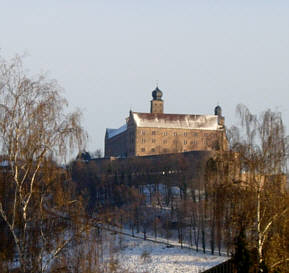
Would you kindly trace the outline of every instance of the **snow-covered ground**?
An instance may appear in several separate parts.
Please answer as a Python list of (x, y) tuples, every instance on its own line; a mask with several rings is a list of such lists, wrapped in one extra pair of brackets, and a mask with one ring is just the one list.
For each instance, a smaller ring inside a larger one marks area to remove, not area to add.
[(120, 251), (118, 258), (121, 266), (131, 272), (140, 273), (148, 272), (169, 273), (186, 272), (197, 273), (202, 272), (228, 259), (228, 257), (213, 256), (211, 255), (198, 253), (189, 249), (183, 249), (176, 247), (168, 248), (167, 246), (134, 238), (126, 238), (124, 244), (125, 248)]
[(227, 260), (229, 258), (225, 256), (216, 256), (208, 254), (204, 254), (201, 252), (197, 252), (191, 249), (176, 247), (166, 247), (168, 245), (156, 243), (149, 241), (124, 235), (115, 235), (115, 247), (118, 246), (118, 251), (114, 253), (114, 258), (120, 267), (128, 272), (141, 273), (176, 273), (180, 272), (195, 273), (199, 273)]
[[(184, 244), (183, 249), (178, 242), (172, 239), (168, 240), (160, 237), (157, 238), (158, 242), (153, 242), (154, 238), (147, 234), (147, 240), (141, 238), (142, 233), (135, 233), (133, 237), (129, 234), (129, 230), (124, 229), (118, 230), (111, 226), (102, 229), (100, 233), (95, 229), (87, 234), (79, 243), (72, 245), (63, 253), (66, 257), (71, 267), (71, 272), (79, 272), (79, 262), (84, 260), (84, 264), (90, 268), (90, 263), (100, 270), (96, 272), (111, 273), (111, 272), (120, 273), (179, 273), (183, 272), (190, 273), (200, 273), (212, 267), (229, 259), (230, 258), (222, 253), (223, 256), (212, 255), (208, 253), (204, 254), (201, 249), (198, 253), (188, 245)], [(10, 265), (11, 270), (19, 267), (19, 263), (16, 261)], [(45, 255), (44, 262), (48, 259), (50, 255)], [(57, 259), (54, 265), (57, 269)], [(59, 261), (61, 266), (61, 258)]]

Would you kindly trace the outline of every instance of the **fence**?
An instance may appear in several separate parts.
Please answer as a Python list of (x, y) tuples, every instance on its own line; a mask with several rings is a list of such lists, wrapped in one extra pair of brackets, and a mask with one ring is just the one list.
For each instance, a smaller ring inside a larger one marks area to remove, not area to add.
[(234, 272), (234, 267), (233, 260), (231, 259), (223, 263), (219, 264), (218, 265), (203, 272), (201, 273), (234, 273), (235, 271)]

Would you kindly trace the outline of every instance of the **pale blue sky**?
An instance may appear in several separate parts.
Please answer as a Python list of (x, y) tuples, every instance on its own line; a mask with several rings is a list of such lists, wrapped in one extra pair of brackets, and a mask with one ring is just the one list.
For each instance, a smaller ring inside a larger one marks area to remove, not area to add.
[(88, 0), (24, 0), (26, 1), (0, 0), (0, 54), (7, 58), (16, 53), (28, 53), (25, 63), (32, 72), (49, 71), (49, 77), (57, 79), (65, 90), (65, 95), (72, 108), (77, 107), (83, 110), (84, 116), (83, 124), (90, 136), (88, 150), (93, 151), (103, 147), (105, 127), (121, 127), (131, 107), (132, 111), (148, 112), (152, 92), (158, 79), (160, 89), (164, 92), (165, 112), (176, 113), (211, 114), (215, 105), (219, 102), (229, 126), (235, 121), (235, 106), (239, 103), (244, 103), (254, 112), (259, 112), (268, 108), (281, 111), (288, 131), (289, 121), (289, 1), (267, 0), (258, 1), (210, 0), (146, 0), (140, 1), (124, 0), (106, 1)]

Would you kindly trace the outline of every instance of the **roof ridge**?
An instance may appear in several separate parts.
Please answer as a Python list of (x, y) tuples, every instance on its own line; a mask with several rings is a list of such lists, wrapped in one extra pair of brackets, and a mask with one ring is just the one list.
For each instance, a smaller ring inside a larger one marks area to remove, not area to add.
[(217, 115), (209, 114), (183, 114), (179, 113), (181, 114), (169, 113), (153, 113), (137, 112), (131, 112), (134, 114), (138, 114), (151, 115), (155, 116), (156, 115), (168, 115), (175, 116), (173, 115), (178, 116), (215, 116)]

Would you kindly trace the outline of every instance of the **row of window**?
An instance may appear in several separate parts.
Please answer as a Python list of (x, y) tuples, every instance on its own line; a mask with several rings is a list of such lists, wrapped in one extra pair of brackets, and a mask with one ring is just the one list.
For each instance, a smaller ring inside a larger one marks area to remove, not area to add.
[[(183, 135), (182, 134), (182, 133), (174, 132), (173, 131), (173, 136)], [(196, 132), (191, 132), (191, 135), (192, 135), (196, 137), (198, 136), (198, 133)], [(162, 134), (163, 136), (167, 136), (170, 134), (167, 132), (163, 132)], [(183, 132), (184, 137), (185, 136), (188, 136), (190, 133), (188, 132)], [(141, 135), (146, 135), (146, 132), (142, 130), (140, 132)], [(158, 132), (156, 131), (152, 131), (152, 135), (157, 135)], [(207, 135), (208, 137), (208, 133), (204, 133), (205, 138)]]
[[(195, 140), (191, 141), (190, 140), (190, 144), (192, 145), (196, 145), (199, 143)], [(164, 144), (168, 144), (168, 140), (166, 139), (165, 139), (161, 142)], [(178, 140), (173, 140), (173, 144), (176, 144), (181, 142)], [(141, 141), (142, 144), (146, 143), (146, 139), (142, 138)], [(185, 139), (183, 142), (184, 145), (187, 145), (188, 143), (187, 139), (186, 141)], [(208, 142), (205, 138), (203, 141), (204, 144), (207, 144)], [(152, 143), (156, 143), (156, 139), (152, 139)]]
[[(161, 150), (163, 151), (161, 152), (165, 153), (169, 153), (170, 150), (165, 148)], [(155, 148), (151, 148), (150, 151), (150, 152), (155, 153), (156, 151), (156, 149)], [(146, 152), (146, 150), (147, 149), (143, 148), (142, 147), (141, 152)], [(184, 152), (186, 152), (190, 150), (183, 149)], [(160, 150), (159, 148), (158, 151)]]
[[(161, 150), (163, 151), (161, 152), (168, 153), (169, 151), (169, 150), (165, 148)], [(151, 150), (150, 151), (154, 153), (155, 151), (156, 153), (156, 149), (155, 148), (151, 148)], [(141, 152), (145, 152), (147, 150), (145, 148), (141, 148)]]

